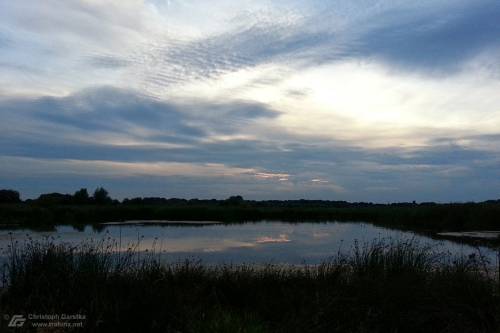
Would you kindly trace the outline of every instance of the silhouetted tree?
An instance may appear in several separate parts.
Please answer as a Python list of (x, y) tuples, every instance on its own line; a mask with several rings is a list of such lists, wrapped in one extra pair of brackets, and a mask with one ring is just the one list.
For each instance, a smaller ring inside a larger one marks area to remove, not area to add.
[(67, 204), (71, 203), (72, 199), (72, 196), (68, 194), (54, 193), (49, 193), (47, 194), (41, 194), (36, 201), (37, 203), (42, 204), (54, 205), (59, 204)]
[(78, 204), (84, 204), (89, 202), (90, 201), (90, 197), (86, 188), (82, 188), (74, 193), (73, 197), (73, 201)]
[(94, 191), (93, 198), (96, 204), (103, 204), (110, 203), (113, 201), (112, 200), (109, 196), (108, 191), (103, 188), (104, 187), (99, 187)]
[(19, 192), (12, 190), (0, 190), (0, 203), (17, 203), (21, 202)]
[(232, 196), (225, 200), (225, 204), (230, 205), (239, 205), (243, 204), (245, 200), (244, 200), (242, 196), (238, 195), (236, 196)]

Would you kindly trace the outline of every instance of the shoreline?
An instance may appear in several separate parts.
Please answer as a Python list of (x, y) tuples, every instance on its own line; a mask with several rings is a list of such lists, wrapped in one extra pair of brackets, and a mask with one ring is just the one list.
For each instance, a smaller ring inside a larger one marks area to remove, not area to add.
[(224, 223), (220, 221), (209, 221), (187, 220), (128, 220), (126, 221), (114, 221), (108, 222), (100, 223), (98, 224), (108, 226), (117, 225), (174, 225), (219, 225)]

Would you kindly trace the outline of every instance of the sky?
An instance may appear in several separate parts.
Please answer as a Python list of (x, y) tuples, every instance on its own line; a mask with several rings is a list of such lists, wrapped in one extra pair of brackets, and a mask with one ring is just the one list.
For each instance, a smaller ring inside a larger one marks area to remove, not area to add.
[(0, 188), (15, 188), (27, 199), (49, 192), (71, 193), (82, 187), (104, 186), (114, 198), (142, 196), (221, 198), (239, 194), (248, 199), (318, 199), (383, 202), (406, 201), (476, 201), (500, 198), (500, 2), (496, 0), (358, 0), (352, 1), (300, 0), (44, 0), (0, 0)]

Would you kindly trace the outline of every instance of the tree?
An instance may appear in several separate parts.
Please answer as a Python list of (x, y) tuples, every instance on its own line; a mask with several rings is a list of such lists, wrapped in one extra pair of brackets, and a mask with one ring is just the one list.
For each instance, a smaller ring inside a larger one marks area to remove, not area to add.
[(12, 190), (0, 190), (0, 203), (17, 203), (21, 202), (19, 192)]
[(74, 193), (73, 198), (74, 203), (83, 204), (87, 203), (91, 200), (90, 199), (88, 192), (86, 188), (82, 188)]
[(234, 196), (232, 196), (226, 199), (225, 202), (226, 205), (239, 205), (243, 204), (245, 200), (244, 200), (242, 196), (238, 195)]
[(96, 204), (104, 204), (109, 203), (113, 200), (109, 197), (108, 191), (103, 188), (104, 187), (99, 187), (94, 191), (93, 198)]
[(54, 193), (48, 193), (46, 194), (41, 194), (36, 201), (37, 203), (45, 205), (59, 205), (70, 204), (72, 200), (72, 196), (68, 194)]

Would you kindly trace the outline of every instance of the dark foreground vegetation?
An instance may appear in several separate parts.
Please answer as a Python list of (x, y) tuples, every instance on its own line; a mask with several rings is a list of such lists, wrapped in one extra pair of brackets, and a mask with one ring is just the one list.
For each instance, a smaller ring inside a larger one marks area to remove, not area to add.
[(318, 220), (359, 221), (370, 222), (385, 226), (407, 229), (429, 231), (500, 230), (500, 200), (493, 200), (477, 203), (451, 203), (447, 204), (429, 203), (395, 203), (391, 204), (353, 203), (342, 201), (331, 201), (313, 200), (257, 201), (245, 200), (240, 196), (231, 197), (225, 200), (217, 200), (146, 198), (123, 199), (123, 201), (113, 200), (105, 189), (99, 188), (90, 196), (86, 189), (81, 189), (72, 195), (56, 193), (44, 194), (34, 200), (21, 200), (18, 192), (9, 190), (0, 191), (0, 224), (15, 224), (33, 227), (45, 227), (60, 224), (85, 225), (103, 222), (141, 219), (200, 220), (217, 220), (227, 222), (239, 222), (265, 220), (311, 221)]
[[(0, 313), (9, 316), (16, 314), (76, 314), (84, 316), (83, 325), (74, 331), (132, 332), (424, 332), (498, 332), (500, 325), (500, 286), (497, 271), (484, 263), (480, 257), (452, 258), (445, 254), (436, 254), (417, 243), (378, 243), (354, 247), (349, 255), (339, 254), (320, 266), (207, 266), (191, 262), (163, 265), (159, 253), (142, 254), (131, 251), (117, 255), (110, 244), (87, 244), (77, 248), (49, 243), (30, 243), (19, 249), (15, 244), (10, 248), (3, 274), (3, 290), (0, 297)], [(31, 331), (33, 320), (28, 319), (22, 328), (11, 329), (15, 331)], [(1, 322), (0, 331), (8, 331), (6, 319)]]

